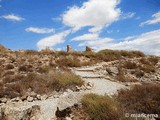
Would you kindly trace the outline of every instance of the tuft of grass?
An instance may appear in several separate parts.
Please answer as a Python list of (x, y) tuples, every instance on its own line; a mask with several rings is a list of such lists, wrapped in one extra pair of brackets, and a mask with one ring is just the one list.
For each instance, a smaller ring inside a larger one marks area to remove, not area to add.
[(122, 114), (121, 115), (118, 107), (118, 105), (119, 107), (118, 102), (115, 101), (115, 100), (108, 96), (102, 96), (94, 94), (88, 94), (84, 96), (82, 100), (82, 105), (83, 103), (84, 108), (88, 114), (91, 120), (118, 120), (120, 119)]

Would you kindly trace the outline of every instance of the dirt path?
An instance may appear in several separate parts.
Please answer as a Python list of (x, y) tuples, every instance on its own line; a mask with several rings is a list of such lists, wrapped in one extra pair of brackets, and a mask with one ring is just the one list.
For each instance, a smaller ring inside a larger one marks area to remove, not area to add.
[(115, 82), (113, 82), (105, 78), (105, 76), (98, 73), (96, 71), (97, 68), (102, 67), (103, 64), (101, 64), (99, 65), (90, 67), (76, 68), (74, 70), (75, 74), (81, 76), (82, 78), (86, 83), (89, 82), (93, 84), (93, 88), (88, 92), (93, 93), (101, 95), (111, 95), (116, 93), (117, 91), (118, 90), (125, 87), (125, 86), (119, 83)]

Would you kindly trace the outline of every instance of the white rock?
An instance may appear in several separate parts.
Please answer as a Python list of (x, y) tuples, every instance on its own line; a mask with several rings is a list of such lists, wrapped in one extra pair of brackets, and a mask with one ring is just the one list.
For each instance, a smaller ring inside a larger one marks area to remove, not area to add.
[(8, 99), (6, 98), (0, 98), (0, 102), (2, 103), (6, 103)]
[(47, 95), (43, 95), (42, 97), (41, 95), (41, 100), (46, 100), (48, 98)]
[(29, 96), (27, 98), (28, 103), (29, 102), (33, 102), (33, 97)]
[(36, 96), (37, 100), (41, 100), (41, 95), (38, 95)]

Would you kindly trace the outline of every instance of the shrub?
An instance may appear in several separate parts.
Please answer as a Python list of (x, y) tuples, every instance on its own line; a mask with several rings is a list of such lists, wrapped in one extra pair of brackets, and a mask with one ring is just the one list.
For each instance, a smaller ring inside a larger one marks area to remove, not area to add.
[(25, 50), (24, 53), (25, 56), (30, 56), (39, 55), (39, 52), (35, 50)]
[[(62, 91), (62, 92), (67, 89), (72, 89), (74, 90), (76, 86), (80, 86), (84, 83), (83, 82), (79, 76), (77, 76), (72, 73), (68, 71), (67, 72), (65, 71), (58, 72), (56, 71), (50, 71), (50, 72), (43, 74), (29, 73), (25, 75), (27, 76), (17, 75), (7, 76), (3, 79), (3, 83), (5, 86), (5, 91), (0, 92), (1, 95), (6, 95), (10, 97), (14, 97), (13, 96), (9, 94), (13, 94), (15, 98), (17, 94), (17, 96), (21, 96), (26, 93), (29, 88), (31, 88), (31, 90), (39, 94), (47, 94), (54, 91)], [(5, 84), (5, 83), (9, 83), (10, 84)]]
[(77, 76), (70, 72), (65, 71), (65, 72), (62, 73), (58, 72), (53, 73), (54, 78), (59, 82), (59, 84), (65, 87), (73, 85), (72, 86), (80, 85), (80, 87), (83, 83), (82, 79), (78, 76)]
[(38, 68), (37, 72), (42, 73), (46, 73), (50, 71), (51, 69), (51, 67), (46, 65), (44, 66), (42, 66)]
[(13, 71), (5, 71), (3, 74), (3, 78), (5, 76), (14, 75), (15, 72)]
[(158, 84), (145, 84), (141, 85), (137, 85), (133, 87), (129, 90), (128, 89), (124, 90), (120, 90), (118, 94), (118, 98), (117, 98), (120, 103), (121, 107), (122, 108), (123, 108), (129, 113), (138, 113), (155, 114), (160, 114), (160, 85)]
[(96, 56), (101, 59), (105, 61), (108, 61), (120, 59), (123, 57), (121, 56), (126, 57), (132, 58), (135, 57), (144, 57), (145, 56), (142, 52), (138, 51), (130, 51), (118, 50), (114, 50), (104, 49), (106, 50), (102, 50), (97, 53)]
[(131, 74), (135, 74), (136, 77), (140, 78), (144, 76), (144, 72), (138, 69), (136, 70), (131, 72)]
[(6, 76), (2, 79), (3, 83), (10, 83), (23, 80), (25, 77), (26, 76), (20, 75), (12, 75), (10, 76)]
[(154, 65), (156, 65), (158, 63), (159, 59), (160, 58), (152, 56), (147, 59)]
[(18, 83), (14, 84), (8, 84), (5, 86), (6, 88), (3, 93), (4, 95), (5, 96), (9, 98), (13, 98), (23, 96), (23, 92), (24, 88), (23, 90), (23, 85), (22, 85)]
[(11, 69), (15, 68), (14, 67), (14, 65), (12, 64), (7, 64), (5, 68), (6, 70)]
[(141, 58), (139, 61), (140, 63), (148, 65), (151, 65), (149, 61), (145, 58)]
[(124, 63), (123, 67), (127, 69), (135, 69), (139, 66), (136, 65), (138, 64), (128, 61)]
[(151, 65), (146, 65), (148, 64), (141, 66), (140, 65), (140, 69), (147, 73), (155, 72), (155, 67)]
[(24, 65), (20, 66), (18, 69), (18, 71), (21, 71), (26, 72), (27, 71), (27, 67)]
[(96, 55), (97, 58), (107, 62), (109, 61), (116, 60), (121, 58), (121, 56), (118, 51), (114, 50), (110, 50), (106, 49), (108, 50), (103, 50), (98, 52)]
[(81, 66), (80, 61), (80, 60), (75, 57), (73, 58), (61, 57), (57, 60), (56, 61), (57, 65), (61, 67), (80, 67)]
[(88, 94), (84, 96), (82, 100), (82, 105), (83, 103), (84, 108), (88, 114), (91, 120), (119, 120), (122, 114), (119, 113), (122, 111), (119, 111), (118, 102), (117, 102), (113, 99), (111, 97), (105, 96), (101, 96), (93, 94)]
[(4, 93), (3, 85), (4, 84), (0, 83), (0, 97), (3, 97), (3, 91)]

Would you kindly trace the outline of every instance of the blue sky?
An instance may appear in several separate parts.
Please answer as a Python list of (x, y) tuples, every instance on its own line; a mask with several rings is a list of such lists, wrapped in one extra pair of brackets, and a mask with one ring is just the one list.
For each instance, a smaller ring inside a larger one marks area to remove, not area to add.
[(38, 50), (43, 49), (47, 47), (57, 50), (65, 50), (68, 43), (76, 50), (83, 50), (86, 45), (90, 46), (97, 51), (103, 49), (111, 49), (138, 50), (142, 51), (147, 54), (157, 55), (160, 56), (160, 0), (0, 0), (0, 44), (14, 50), (23, 49), (33, 49)]

